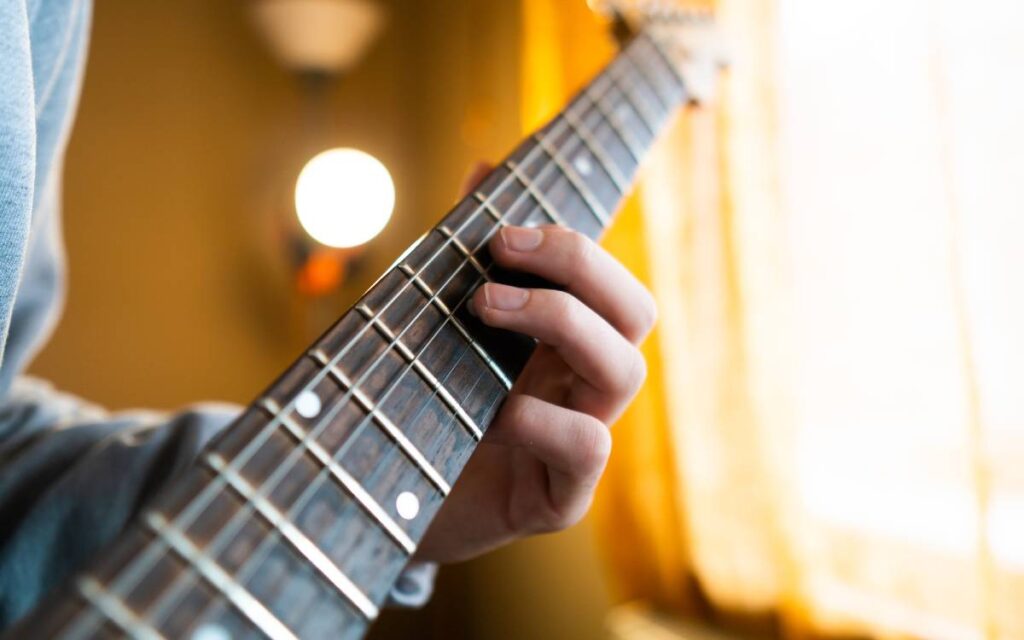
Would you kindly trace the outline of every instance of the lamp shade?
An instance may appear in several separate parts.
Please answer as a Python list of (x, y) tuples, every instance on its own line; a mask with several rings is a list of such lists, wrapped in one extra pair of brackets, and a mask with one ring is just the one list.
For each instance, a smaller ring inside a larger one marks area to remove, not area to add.
[(334, 73), (342, 72), (354, 65), (370, 46), (385, 22), (384, 9), (375, 0), (252, 0), (251, 15), (255, 26), (281, 64), (295, 71)]

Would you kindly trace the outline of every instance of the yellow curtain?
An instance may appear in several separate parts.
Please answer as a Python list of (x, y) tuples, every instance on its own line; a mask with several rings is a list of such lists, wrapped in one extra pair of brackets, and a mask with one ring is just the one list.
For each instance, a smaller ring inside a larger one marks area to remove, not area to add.
[[(677, 493), (670, 479), (675, 477), (667, 411), (665, 381), (658, 328), (643, 347), (649, 366), (649, 380), (632, 405), (615, 427), (615, 451), (593, 512), (618, 600), (640, 599), (675, 608), (687, 608), (692, 601), (686, 570), (687, 564)], [(584, 2), (561, 2), (554, 0), (523, 0), (522, 122), (526, 131), (532, 130), (556, 113), (575, 90), (613, 57), (616, 49), (606, 22), (593, 13)], [(645, 282), (650, 282), (653, 267), (646, 250), (646, 227), (640, 199), (635, 195), (625, 202), (603, 244)]]
[[(1024, 291), (1021, 286), (1024, 185), (1024, 93), (999, 71), (1024, 64), (1024, 45), (1013, 29), (1024, 21), (1024, 5), (1007, 0), (986, 0), (978, 5), (909, 0), (898, 4), (828, 0), (715, 0), (713, 9), (727, 32), (731, 63), (715, 107), (686, 112), (655, 147), (639, 186), (606, 238), (606, 245), (652, 288), (660, 304), (660, 326), (644, 348), (652, 368), (648, 385), (614, 430), (615, 450), (593, 514), (616, 598), (726, 619), (763, 621), (787, 637), (836, 636), (955, 638), (1024, 638), (1024, 401)], [(523, 124), (529, 130), (554, 113), (566, 97), (614, 54), (605, 27), (581, 1), (523, 0)]]

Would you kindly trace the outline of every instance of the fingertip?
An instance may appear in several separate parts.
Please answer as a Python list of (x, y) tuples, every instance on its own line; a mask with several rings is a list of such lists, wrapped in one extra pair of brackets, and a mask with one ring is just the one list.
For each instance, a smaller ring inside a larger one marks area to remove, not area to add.
[(477, 288), (472, 295), (466, 305), (467, 311), (473, 316), (482, 319), (481, 311), (486, 305), (486, 293), (484, 290), (485, 284)]
[(490, 252), (495, 261), (501, 264), (507, 263), (510, 252), (506, 232), (509, 226), (502, 226), (490, 239), (488, 243)]

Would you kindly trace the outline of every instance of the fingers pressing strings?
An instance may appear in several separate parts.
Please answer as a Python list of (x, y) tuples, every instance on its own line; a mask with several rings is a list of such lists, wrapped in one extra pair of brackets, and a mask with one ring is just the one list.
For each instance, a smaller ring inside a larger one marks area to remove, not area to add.
[(639, 344), (653, 328), (656, 318), (656, 308), (652, 295), (628, 270), (605, 250), (584, 235), (555, 225), (534, 228), (514, 227), (503, 227), (490, 242), (490, 249), (495, 261), (503, 267), (532, 273), (560, 285), (605, 319), (633, 344)]
[(495, 261), (507, 267), (536, 274), (567, 287), (567, 291), (519, 288), (488, 282), (474, 294), (471, 307), (486, 324), (531, 335), (553, 348), (578, 377), (570, 389), (567, 406), (587, 413), (609, 423), (618, 417), (646, 378), (646, 364), (636, 345), (650, 332), (655, 318), (654, 303), (649, 293), (630, 273), (602, 249), (581, 234), (560, 227), (524, 228), (503, 228), (490, 245)]

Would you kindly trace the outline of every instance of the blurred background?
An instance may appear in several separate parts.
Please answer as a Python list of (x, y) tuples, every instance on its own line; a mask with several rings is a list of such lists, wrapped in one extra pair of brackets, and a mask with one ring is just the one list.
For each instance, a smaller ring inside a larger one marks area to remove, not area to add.
[[(615, 430), (615, 453), (590, 518), (567, 532), (525, 541), (441, 573), (436, 595), (424, 610), (386, 614), (373, 638), (623, 638), (788, 637), (1024, 638), (1024, 400), (1024, 297), (1020, 283), (1024, 198), (1024, 93), (1012, 72), (1024, 59), (1024, 5), (1009, 1), (718, 0), (700, 4), (715, 11), (731, 61), (715, 103), (682, 113), (657, 148), (605, 244), (654, 289), (662, 312), (658, 329), (646, 345), (650, 381)], [(104, 0), (95, 7), (90, 58), (64, 180), (64, 232), (68, 251), (69, 291), (61, 325), (31, 371), (109, 408), (173, 408), (206, 399), (248, 402), (454, 202), (461, 181), (474, 160), (497, 161), (615, 54), (606, 18), (582, 0), (287, 0), (139, 2)], [(364, 196), (386, 226), (365, 245), (334, 250), (312, 239), (295, 215), (296, 180), (311, 157), (335, 147), (360, 149), (382, 163), (393, 182), (393, 214), (384, 190)], [(327, 16), (312, 33), (286, 5)], [(340, 46), (318, 57), (317, 39)]]

